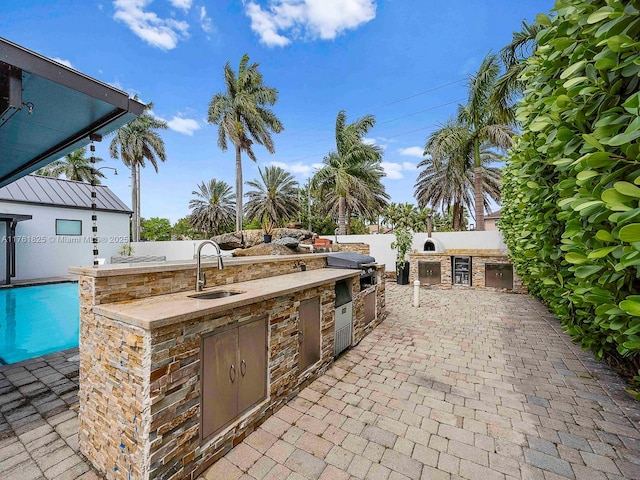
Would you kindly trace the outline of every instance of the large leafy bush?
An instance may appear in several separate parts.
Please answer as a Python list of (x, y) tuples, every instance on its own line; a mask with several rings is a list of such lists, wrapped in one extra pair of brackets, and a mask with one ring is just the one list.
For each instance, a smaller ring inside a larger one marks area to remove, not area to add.
[(518, 112), (522, 133), (508, 159), (504, 179), (501, 228), (517, 269), (534, 293), (550, 306), (572, 337), (598, 356), (626, 356), (628, 364), (637, 367), (640, 349), (640, 121), (639, 113), (640, 33), (639, 1), (558, 0), (551, 16), (541, 15), (535, 20), (545, 28), (537, 35), (538, 49), (528, 60), (522, 76), (526, 86)]

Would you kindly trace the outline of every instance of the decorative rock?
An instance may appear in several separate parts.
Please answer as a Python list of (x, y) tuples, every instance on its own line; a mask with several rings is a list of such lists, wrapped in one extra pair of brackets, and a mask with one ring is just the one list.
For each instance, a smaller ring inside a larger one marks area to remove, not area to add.
[(226, 250), (232, 250), (237, 248), (241, 248), (244, 246), (243, 241), (243, 237), (241, 232), (236, 232), (232, 233), (228, 233), (212, 237), (212, 239), (219, 245), (221, 249)]
[[(231, 250), (239, 248), (249, 248), (263, 243), (263, 238), (264, 234), (263, 230), (243, 230), (242, 232), (238, 231), (231, 233), (219, 235), (211, 238), (218, 243), (223, 250)], [(297, 239), (299, 242), (304, 240), (311, 239), (313, 235), (311, 231), (286, 228), (277, 228), (272, 232), (273, 240), (285, 238)]]
[(282, 245), (292, 249), (296, 249), (298, 246), (300, 242), (298, 239), (290, 237), (284, 237), (273, 241), (274, 244)]

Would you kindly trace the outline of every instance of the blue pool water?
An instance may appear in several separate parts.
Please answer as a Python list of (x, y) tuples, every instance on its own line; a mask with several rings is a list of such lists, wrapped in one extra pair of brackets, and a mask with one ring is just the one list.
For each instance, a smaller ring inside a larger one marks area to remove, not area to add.
[(0, 363), (13, 363), (61, 350), (79, 346), (79, 303), (77, 283), (68, 282), (47, 285), (6, 288), (0, 289)]

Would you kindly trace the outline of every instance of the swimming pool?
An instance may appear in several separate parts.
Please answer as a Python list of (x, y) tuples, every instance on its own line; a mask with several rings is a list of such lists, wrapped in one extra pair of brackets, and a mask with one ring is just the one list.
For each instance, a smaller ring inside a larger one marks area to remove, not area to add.
[(0, 290), (0, 364), (10, 364), (61, 350), (79, 346), (79, 309), (78, 286), (76, 282), (61, 283), (35, 286), (4, 288)]

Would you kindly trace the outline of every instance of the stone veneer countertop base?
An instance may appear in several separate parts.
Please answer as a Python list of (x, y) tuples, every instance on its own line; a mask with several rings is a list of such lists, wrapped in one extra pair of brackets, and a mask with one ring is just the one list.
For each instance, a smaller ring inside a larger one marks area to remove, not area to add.
[[(149, 330), (209, 315), (227, 311), (241, 305), (246, 305), (309, 288), (360, 275), (358, 270), (323, 268), (237, 283), (207, 288), (200, 292), (191, 291), (157, 296), (136, 300), (99, 305), (93, 308), (94, 312), (105, 317)], [(227, 297), (206, 300), (188, 297), (192, 295), (209, 293), (215, 291), (232, 291), (241, 293)]]

